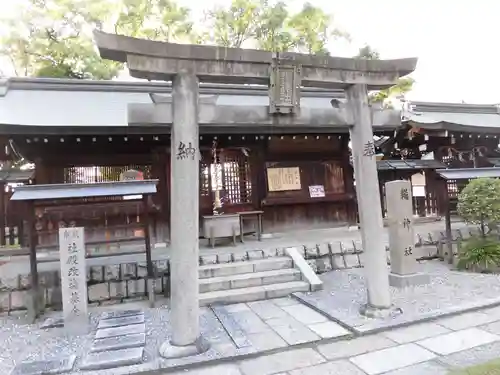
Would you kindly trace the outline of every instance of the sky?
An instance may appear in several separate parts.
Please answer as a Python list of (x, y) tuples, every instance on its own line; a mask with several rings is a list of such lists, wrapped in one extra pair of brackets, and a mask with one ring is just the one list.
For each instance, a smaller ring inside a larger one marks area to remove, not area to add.
[[(367, 44), (380, 52), (382, 58), (394, 58), (415, 57), (419, 59), (416, 71), (411, 75), (416, 81), (413, 91), (406, 96), (411, 100), (441, 102), (460, 102), (486, 104), (500, 103), (500, 50), (498, 40), (493, 36), (500, 37), (500, 1), (486, 0), (309, 0), (313, 5), (320, 6), (327, 12), (334, 15), (337, 27), (350, 33), (352, 39), (350, 43), (335, 41), (330, 44), (329, 48), (332, 55), (345, 56), (353, 56), (361, 46)], [(194, 12), (194, 19), (202, 18), (203, 10), (214, 6), (228, 4), (231, 0), (177, 0), (183, 5), (189, 6)], [(9, 14), (18, 0), (0, 0), (0, 8), (3, 14)], [(304, 1), (286, 0), (291, 10), (300, 9)], [(5, 65), (0, 67), (7, 71)]]

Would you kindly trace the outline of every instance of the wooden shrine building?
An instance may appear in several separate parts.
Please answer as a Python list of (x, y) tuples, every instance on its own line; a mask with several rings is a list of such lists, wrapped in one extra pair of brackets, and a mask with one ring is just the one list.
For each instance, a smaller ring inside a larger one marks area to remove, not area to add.
[(479, 105), (475, 104), (408, 102), (403, 113), (403, 126), (392, 140), (392, 144), (397, 144), (399, 150), (407, 154), (407, 159), (420, 158), (428, 155), (436, 167), (425, 174), (426, 186), (426, 199), (433, 207), (437, 207), (437, 214), (445, 215), (446, 200), (450, 199), (452, 210), (454, 210), (458, 194), (467, 183), (468, 179), (455, 179), (451, 178), (443, 179), (435, 173), (435, 169), (439, 169), (438, 163), (442, 164), (443, 168), (462, 169), (492, 167), (499, 165), (500, 151), (499, 147), (500, 137), (500, 107), (496, 105)]
[[(342, 91), (302, 88), (300, 115), (292, 117), (268, 114), (269, 98), (268, 88), (263, 86), (202, 84), (200, 88), (200, 148), (202, 164), (200, 171), (200, 215), (212, 214), (215, 196), (220, 197), (223, 213), (262, 210), (264, 231), (268, 232), (309, 228), (329, 227), (356, 221), (356, 208), (352, 168), (349, 159), (349, 124), (332, 106), (332, 101), (344, 101)], [(171, 96), (171, 84), (152, 82), (83, 81), (76, 80), (12, 78), (0, 83), (0, 131), (5, 159), (23, 158), (35, 164), (34, 184), (87, 183), (119, 180), (122, 173), (129, 170), (141, 171), (144, 179), (159, 179), (158, 191), (151, 199), (149, 209), (155, 224), (152, 235), (160, 242), (168, 240), (170, 168), (170, 127), (163, 124)], [(120, 204), (101, 205), (80, 211), (82, 218), (80, 225), (102, 228), (100, 236), (112, 236), (116, 232), (128, 232), (139, 219), (142, 208), (124, 200)], [(374, 133), (381, 137), (392, 135), (401, 126), (400, 111), (373, 109)], [(39, 237), (39, 241), (53, 243), (55, 238), (52, 234), (65, 216), (49, 218), (40, 211), (36, 229), (48, 235)], [(238, 112), (230, 112), (237, 105)]]

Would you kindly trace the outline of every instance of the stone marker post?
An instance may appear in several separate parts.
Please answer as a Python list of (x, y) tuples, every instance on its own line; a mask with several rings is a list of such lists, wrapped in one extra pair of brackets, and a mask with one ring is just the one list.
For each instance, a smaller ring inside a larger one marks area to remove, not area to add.
[(63, 307), (64, 326), (68, 333), (73, 334), (87, 334), (89, 327), (87, 308), (87, 279), (85, 255), (84, 227), (72, 227), (70, 228), (59, 228), (59, 235), (60, 258), (61, 276), (61, 284)]
[(367, 86), (363, 84), (355, 84), (346, 89), (347, 105), (354, 126), (350, 130), (352, 145), (354, 172), (356, 180), (356, 191), (362, 238), (362, 242), (366, 260), (364, 268), (368, 294), (367, 299), (367, 305), (362, 308), (361, 312), (366, 315), (371, 316), (383, 315), (385, 311), (389, 311), (391, 304), (386, 253), (383, 237), (384, 228), (381, 209), (379, 185), (372, 126), (371, 110), (368, 101)]
[(414, 245), (413, 218), (412, 189), (411, 182), (406, 180), (398, 180), (385, 183), (385, 188), (387, 207), (387, 213), (389, 229), (389, 242), (391, 265), (391, 272), (389, 276), (390, 285), (397, 287), (403, 287), (412, 285), (421, 284), (428, 282), (428, 275), (417, 273), (417, 266), (416, 255)]
[(198, 284), (199, 246), (199, 162), (198, 96), (199, 86), (197, 76), (185, 73), (180, 73), (174, 77), (172, 99), (173, 104), (172, 111), (173, 120), (171, 140), (171, 235), (171, 297), (170, 301), (172, 325), (172, 338), (170, 342), (165, 342), (160, 349), (160, 354), (165, 357), (170, 358), (180, 357), (195, 354), (203, 350), (200, 345)]

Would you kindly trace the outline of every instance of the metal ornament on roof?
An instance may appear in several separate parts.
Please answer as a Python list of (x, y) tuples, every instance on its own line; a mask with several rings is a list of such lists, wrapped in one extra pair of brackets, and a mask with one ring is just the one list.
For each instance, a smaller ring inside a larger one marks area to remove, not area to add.
[(269, 102), (269, 114), (293, 114), (297, 113), (300, 107), (300, 101), (302, 65), (293, 62), (293, 60), (283, 59), (279, 57), (274, 58), (271, 64), (270, 69)]
[(452, 147), (444, 147), (444, 154), (449, 158), (456, 159), (461, 162), (473, 161), (476, 156), (482, 157), (486, 156), (487, 152), (487, 147), (483, 146), (476, 146), (469, 150), (458, 150)]

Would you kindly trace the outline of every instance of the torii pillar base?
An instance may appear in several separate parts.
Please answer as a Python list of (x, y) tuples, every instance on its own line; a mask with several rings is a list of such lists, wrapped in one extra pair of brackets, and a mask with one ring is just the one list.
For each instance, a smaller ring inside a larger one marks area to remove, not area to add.
[(177, 346), (168, 341), (163, 343), (159, 349), (159, 353), (163, 358), (168, 359), (182, 358), (186, 357), (195, 356), (203, 353), (207, 351), (210, 347), (209, 343), (204, 339), (200, 336), (198, 340), (194, 343), (189, 345), (183, 346)]

